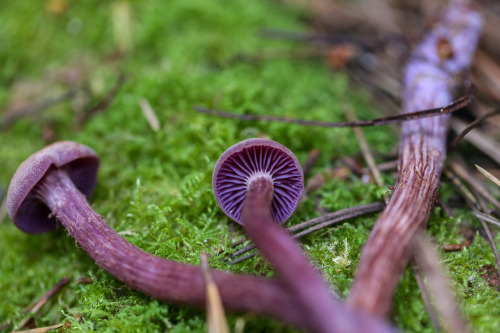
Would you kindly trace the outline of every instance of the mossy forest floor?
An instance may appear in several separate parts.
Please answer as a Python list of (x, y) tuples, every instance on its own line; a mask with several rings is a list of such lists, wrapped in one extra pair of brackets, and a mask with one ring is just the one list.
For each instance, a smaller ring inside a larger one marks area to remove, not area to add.
[[(2, 118), (28, 101), (38, 103), (74, 88), (79, 91), (74, 99), (23, 118), (0, 132), (0, 193), (3, 197), (17, 166), (28, 156), (53, 140), (74, 140), (92, 147), (101, 157), (101, 169), (92, 204), (108, 223), (131, 242), (156, 256), (199, 265), (200, 252), (212, 253), (210, 267), (266, 276), (273, 276), (272, 268), (259, 256), (230, 267), (222, 260), (233, 251), (229, 234), (243, 235), (242, 229), (230, 222), (217, 206), (211, 187), (212, 169), (219, 155), (232, 144), (249, 137), (264, 136), (288, 146), (303, 164), (310, 150), (319, 149), (322, 153), (311, 174), (337, 166), (339, 157), (357, 155), (359, 148), (351, 129), (329, 129), (277, 123), (254, 123), (216, 118), (195, 113), (192, 106), (199, 105), (229, 110), (331, 121), (345, 121), (343, 107), (350, 104), (359, 118), (368, 119), (379, 115), (377, 106), (366, 92), (352, 85), (343, 71), (331, 73), (320, 59), (272, 59), (253, 62), (232, 61), (238, 54), (258, 54), (270, 49), (294, 49), (293, 44), (259, 38), (258, 29), (271, 28), (304, 31), (308, 29), (301, 18), (308, 13), (300, 9), (283, 6), (276, 1), (226, 1), (218, 0), (118, 2), (49, 0), (43, 1), (26, 0), (0, 2), (0, 101)], [(16, 229), (7, 216), (0, 223), (0, 323), (12, 321), (15, 327), (22, 319), (21, 311), (66, 275), (72, 281), (42, 308), (34, 323), (38, 327), (72, 321), (71, 331), (98, 332), (202, 332), (206, 331), (204, 310), (162, 303), (129, 289), (98, 267), (64, 230), (41, 235), (27, 235)], [(442, 253), (446, 267), (467, 318), (475, 332), (500, 332), (500, 294), (481, 277), (483, 265), (494, 265), (493, 254), (484, 238), (477, 236), (471, 246), (460, 252)], [(363, 244), (377, 216), (373, 215), (344, 223), (347, 227), (325, 233), (317, 232), (303, 239), (304, 248), (341, 298), (347, 295)], [(346, 180), (328, 179), (323, 187), (305, 200), (286, 226), (320, 215), (315, 205), (329, 212), (381, 199), (388, 189), (364, 183), (351, 174)], [(399, 286), (390, 320), (404, 332), (434, 332), (413, 274), (408, 269)], [(479, 225), (468, 211), (459, 212), (453, 220), (437, 208), (429, 221), (428, 231), (439, 245), (462, 242), (462, 227)], [(236, 322), (245, 324), (244, 332), (291, 332), (295, 330), (272, 320), (247, 314), (229, 313), (228, 322), (233, 331)], [(397, 146), (397, 131), (395, 127), (366, 128), (364, 132), (372, 149), (383, 154), (394, 152)], [(83, 112), (106, 96), (122, 73), (128, 77), (111, 103), (80, 126), (78, 122)], [(152, 130), (141, 110), (140, 99), (148, 100), (161, 123), (158, 131)], [(92, 277), (92, 284), (76, 284), (80, 277)], [(451, 195), (453, 188), (446, 186), (440, 190), (444, 197)], [(385, 175), (386, 185), (395, 183), (391, 175)], [(78, 324), (72, 316), (82, 315), (83, 320)], [(222, 247), (226, 252), (213, 255)]]

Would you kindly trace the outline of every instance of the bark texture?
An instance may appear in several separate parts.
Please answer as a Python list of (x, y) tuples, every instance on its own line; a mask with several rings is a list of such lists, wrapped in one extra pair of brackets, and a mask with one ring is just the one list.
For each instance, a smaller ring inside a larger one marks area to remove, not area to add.
[[(402, 126), (400, 138), (399, 175), (392, 198), (374, 227), (371, 234), (364, 247), (360, 262), (348, 300), (351, 306), (379, 316), (385, 316), (391, 307), (393, 292), (408, 260), (410, 243), (417, 231), (425, 226), (436, 198), (441, 173), (446, 155), (446, 138), (450, 115), (444, 115), (405, 122)], [(403, 100), (403, 112), (411, 112), (448, 105), (453, 99), (457, 87), (463, 86), (462, 76), (469, 67), (475, 50), (482, 26), (482, 18), (472, 1), (457, 0), (451, 2), (419, 45), (414, 50), (405, 70)]]

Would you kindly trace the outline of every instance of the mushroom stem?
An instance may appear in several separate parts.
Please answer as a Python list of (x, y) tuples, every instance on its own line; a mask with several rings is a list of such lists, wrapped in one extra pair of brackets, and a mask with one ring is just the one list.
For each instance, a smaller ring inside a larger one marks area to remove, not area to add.
[(248, 235), (277, 271), (280, 279), (295, 298), (300, 306), (304, 316), (307, 320), (308, 329), (314, 332), (361, 332), (365, 331), (376, 332), (391, 331), (383, 325), (376, 325), (376, 321), (370, 321), (361, 314), (350, 311), (337, 302), (331, 294), (328, 286), (303, 253), (295, 240), (273, 220), (271, 210), (273, 195), (273, 185), (271, 179), (264, 177), (259, 177), (250, 182), (242, 210), (242, 221)]
[[(373, 228), (370, 235), (363, 248), (354, 281), (347, 302), (355, 308), (384, 318), (390, 311), (394, 292), (409, 258), (411, 241), (420, 230), (426, 226), (431, 210), (434, 206), (440, 182), (440, 177), (446, 156), (446, 141), (450, 115), (410, 121), (402, 124), (399, 147), (400, 151), (397, 181), (390, 201)], [(483, 20), (474, 1), (451, 0), (437, 22), (433, 22), (432, 28), (415, 48), (405, 69), (402, 107), (405, 113), (448, 104), (451, 100), (456, 87), (465, 87), (469, 84), (463, 77), (469, 70), (481, 31)], [(444, 48), (449, 49), (445, 57), (439, 52)]]
[[(131, 244), (112, 229), (92, 208), (84, 196), (75, 186), (65, 170), (52, 167), (36, 187), (36, 194), (51, 210), (60, 222), (99, 266), (130, 287), (159, 300), (198, 306), (205, 306), (205, 285), (202, 272), (199, 267), (167, 260), (150, 254)], [(303, 316), (292, 297), (276, 282), (262, 278), (232, 274), (210, 270), (219, 291), (225, 307), (236, 311), (247, 311), (270, 316), (291, 324), (302, 326)]]

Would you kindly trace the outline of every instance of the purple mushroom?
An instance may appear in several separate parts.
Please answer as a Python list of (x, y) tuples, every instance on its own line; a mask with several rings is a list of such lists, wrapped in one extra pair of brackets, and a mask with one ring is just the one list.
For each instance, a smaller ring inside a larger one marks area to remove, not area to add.
[(213, 187), (216, 198), (224, 213), (237, 222), (243, 224), (249, 236), (278, 272), (280, 278), (301, 305), (311, 330), (321, 332), (327, 332), (337, 325), (335, 311), (339, 306), (330, 293), (328, 286), (304, 255), (296, 241), (278, 225), (288, 219), (297, 206), (303, 191), (303, 172), (298, 160), (290, 150), (277, 142), (265, 139), (249, 139), (230, 147), (217, 161), (213, 175)]
[(242, 224), (242, 209), (248, 188), (253, 181), (259, 178), (265, 179), (272, 184), (274, 191), (271, 206), (271, 214), (274, 221), (279, 224), (285, 222), (296, 209), (303, 192), (303, 173), (300, 164), (292, 152), (284, 146), (274, 141), (263, 139), (248, 139), (231, 147), (221, 155), (215, 167), (213, 175), (213, 187), (216, 198), (222, 210), (233, 220)]
[[(7, 196), (8, 213), (13, 222), (22, 230), (29, 233), (40, 233), (51, 230), (62, 224), (88, 254), (105, 270), (130, 287), (160, 300), (198, 306), (205, 306), (205, 285), (202, 272), (199, 267), (167, 260), (147, 253), (128, 242), (111, 228), (92, 208), (87, 200), (95, 185), (99, 159), (94, 150), (75, 142), (57, 142), (34, 154), (21, 164), (10, 184)], [(270, 316), (302, 327), (304, 318), (294, 300), (278, 282), (256, 277), (231, 274), (213, 270), (211, 273), (218, 288), (225, 307), (232, 310), (253, 312)]]
[(281, 280), (299, 304), (301, 309), (305, 327), (312, 332), (338, 332), (351, 333), (360, 332), (383, 333), (396, 332), (376, 318), (346, 308), (332, 296), (326, 283), (304, 255), (296, 241), (278, 225), (288, 219), (296, 208), (303, 192), (303, 172), (298, 160), (290, 150), (277, 142), (265, 139), (249, 139), (230, 147), (217, 161), (213, 175), (213, 187), (215, 196), (222, 209), (230, 218), (244, 226), (249, 236), (275, 268)]

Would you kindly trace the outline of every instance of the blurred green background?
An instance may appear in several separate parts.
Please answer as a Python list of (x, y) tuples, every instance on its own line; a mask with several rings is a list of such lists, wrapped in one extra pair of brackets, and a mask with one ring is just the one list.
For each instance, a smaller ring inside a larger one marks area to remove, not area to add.
[[(296, 117), (328, 121), (345, 121), (343, 107), (350, 104), (359, 118), (367, 119), (379, 115), (369, 94), (351, 85), (346, 74), (341, 71), (332, 73), (320, 58), (296, 59), (288, 57), (243, 62), (241, 55), (257, 56), (269, 50), (292, 51), (301, 45), (259, 38), (259, 29), (271, 28), (302, 32), (310, 30), (306, 23), (307, 9), (264, 0), (116, 1), (0, 1), (0, 119), (12, 119), (23, 110), (37, 110), (0, 129), (0, 192), (3, 202), (8, 184), (18, 165), (29, 155), (55, 140), (74, 140), (92, 147), (101, 157), (99, 181), (91, 203), (108, 223), (131, 242), (152, 254), (198, 265), (200, 252), (211, 253), (210, 266), (218, 269), (272, 276), (272, 268), (259, 256), (230, 267), (222, 261), (232, 252), (231, 237), (243, 236), (242, 229), (230, 222), (217, 206), (211, 190), (211, 173), (218, 156), (231, 145), (243, 139), (259, 136), (276, 140), (292, 149), (303, 164), (311, 150), (319, 148), (321, 155), (311, 174), (321, 173), (338, 165), (339, 157), (356, 155), (360, 151), (351, 129), (328, 129), (276, 123), (252, 123), (197, 114), (192, 107), (198, 105), (246, 113)], [(23, 309), (40, 297), (65, 275), (72, 281), (40, 310), (33, 324), (38, 327), (71, 322), (70, 331), (99, 332), (205, 332), (205, 311), (162, 303), (128, 289), (98, 267), (64, 230), (36, 236), (23, 234), (2, 214), (0, 224), (0, 323), (12, 322), (14, 330), (27, 315), (21, 315)], [(491, 332), (500, 311), (498, 292), (489, 288), (481, 279), (479, 267), (494, 260), (485, 241), (478, 237), (469, 249), (460, 253), (446, 254), (445, 261), (468, 318), (478, 332)], [(303, 239), (304, 247), (341, 299), (347, 294), (362, 246), (377, 216), (369, 216), (346, 223), (349, 227), (326, 233), (318, 232)], [(387, 188), (362, 183), (353, 174), (341, 179), (328, 178), (323, 187), (305, 200), (286, 226), (320, 215), (317, 208), (332, 211), (381, 199)], [(413, 276), (407, 271), (398, 290), (391, 320), (402, 329), (413, 332), (433, 332)], [(244, 324), (244, 332), (286, 332), (295, 330), (269, 319), (247, 314), (228, 313), (231, 330)], [(438, 212), (431, 219), (430, 230), (440, 244), (460, 241), (458, 222), (471, 217), (465, 213), (453, 221)], [(364, 131), (372, 150), (386, 154), (393, 152), (397, 145), (397, 133), (386, 128), (368, 128)], [(159, 130), (151, 126), (141, 110), (141, 103), (148, 103), (158, 118)], [(37, 105), (71, 91), (76, 93), (72, 98), (42, 110)], [(92, 277), (92, 284), (77, 283), (83, 277)], [(387, 185), (395, 182), (390, 175), (385, 175)], [(117, 83), (122, 76), (127, 77), (121, 86)], [(80, 315), (84, 318), (79, 323), (73, 318)]]

